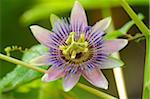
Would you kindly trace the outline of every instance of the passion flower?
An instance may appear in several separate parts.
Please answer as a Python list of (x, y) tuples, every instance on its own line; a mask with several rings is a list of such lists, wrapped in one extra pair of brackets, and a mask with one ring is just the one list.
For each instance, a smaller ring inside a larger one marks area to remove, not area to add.
[(113, 52), (116, 52), (126, 46), (128, 41), (124, 39), (106, 40), (104, 39), (105, 33), (104, 31), (107, 29), (111, 21), (111, 17), (108, 17), (98, 22), (93, 26), (88, 26), (85, 12), (83, 8), (78, 1), (75, 1), (75, 3), (71, 13), (71, 16), (70, 20), (65, 18), (61, 19), (59, 19), (54, 16), (53, 21), (55, 20), (53, 27), (52, 32), (37, 25), (34, 25), (30, 27), (33, 34), (38, 41), (49, 48), (49, 53), (36, 58), (32, 60), (32, 64), (33, 63), (39, 66), (42, 65), (53, 65), (48, 70), (46, 74), (42, 77), (42, 80), (47, 82), (56, 80), (60, 78), (64, 77), (64, 83), (63, 81), (64, 90), (67, 91), (71, 90), (76, 84), (78, 82), (81, 75), (86, 79), (92, 84), (97, 87), (103, 88), (106, 89), (108, 88), (108, 83), (105, 77), (101, 71), (101, 69), (108, 69), (117, 67), (123, 65), (121, 61), (114, 58), (110, 56)]

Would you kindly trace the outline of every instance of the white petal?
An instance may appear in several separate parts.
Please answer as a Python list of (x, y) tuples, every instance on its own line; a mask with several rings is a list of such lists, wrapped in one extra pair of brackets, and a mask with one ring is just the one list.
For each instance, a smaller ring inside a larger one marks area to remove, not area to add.
[(37, 66), (50, 65), (49, 58), (50, 58), (49, 54), (46, 54), (35, 58), (30, 61), (31, 64)]
[(108, 54), (113, 54), (111, 53), (117, 52), (123, 48), (128, 44), (128, 40), (124, 39), (116, 39), (114, 40), (108, 40), (104, 41), (103, 46), (103, 48), (102, 48), (105, 53)]
[(53, 66), (49, 68), (46, 74), (44, 74), (43, 78), (42, 76), (42, 81), (48, 82), (56, 80), (64, 76), (64, 69), (59, 67)]
[(74, 75), (74, 73), (70, 73), (65, 77), (63, 85), (64, 89), (64, 91), (68, 92), (69, 91), (76, 85), (79, 80), (81, 73), (79, 72), (75, 73)]
[(106, 17), (108, 18), (105, 18), (96, 23), (92, 28), (93, 28), (93, 31), (96, 31), (100, 29), (100, 30), (105, 31), (109, 26), (111, 22), (111, 17)]
[(79, 24), (77, 23), (81, 23), (83, 26), (87, 26), (87, 20), (85, 12), (83, 8), (79, 2), (77, 1), (75, 1), (75, 3), (71, 13), (71, 23), (73, 26), (77, 26)]
[(35, 37), (40, 43), (49, 47), (49, 45), (48, 45), (50, 41), (50, 33), (52, 33), (52, 32), (44, 28), (37, 25), (33, 25), (31, 26), (30, 27), (30, 28), (32, 32)]
[(99, 66), (101, 70), (102, 69), (111, 69), (117, 67), (123, 66), (124, 64), (121, 60), (111, 57), (109, 57), (101, 63), (103, 65)]
[(82, 74), (85, 79), (86, 79), (92, 84), (97, 87), (107, 89), (108, 87), (108, 83), (105, 77), (101, 71), (101, 70), (97, 68), (93, 68), (89, 70), (83, 70)]

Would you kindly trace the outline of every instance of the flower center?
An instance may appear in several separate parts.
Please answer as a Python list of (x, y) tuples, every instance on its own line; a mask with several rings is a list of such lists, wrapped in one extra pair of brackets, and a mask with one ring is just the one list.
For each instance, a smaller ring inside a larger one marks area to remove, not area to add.
[(75, 32), (71, 32), (68, 38), (65, 43), (67, 44), (65, 45), (59, 46), (60, 50), (62, 50), (62, 52), (64, 56), (67, 60), (68, 60), (72, 59), (70, 60), (77, 59), (81, 59), (82, 56), (85, 56), (88, 51), (88, 42), (86, 41), (85, 40), (84, 34), (83, 33), (81, 34), (79, 39), (76, 41), (75, 40)]

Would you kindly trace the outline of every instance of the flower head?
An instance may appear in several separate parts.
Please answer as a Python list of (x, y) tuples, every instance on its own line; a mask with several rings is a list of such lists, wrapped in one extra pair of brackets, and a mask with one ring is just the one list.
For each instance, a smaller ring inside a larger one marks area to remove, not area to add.
[(105, 77), (101, 71), (101, 69), (107, 69), (112, 68), (123, 65), (121, 61), (111, 57), (109, 56), (114, 52), (116, 52), (123, 48), (127, 44), (127, 40), (123, 39), (107, 40), (102, 39), (104, 38), (105, 31), (109, 25), (111, 21), (110, 17), (104, 19), (98, 22), (93, 26), (88, 26), (85, 12), (81, 5), (80, 5), (78, 1), (76, 1), (72, 10), (71, 14), (71, 18), (70, 20), (63, 18), (65, 19), (60, 19), (53, 15), (52, 21), (54, 22), (52, 32), (39, 26), (35, 25), (31, 26), (31, 30), (38, 41), (49, 48), (49, 53), (36, 58), (32, 60), (32, 62), (39, 66), (42, 65), (51, 65), (53, 66), (49, 68), (47, 72), (42, 78), (43, 81), (53, 81), (58, 79), (64, 77), (64, 83), (63, 81), (64, 90), (67, 91), (71, 90), (76, 84), (78, 82), (81, 75), (86, 79), (92, 84), (97, 87), (103, 88), (106, 89), (108, 88), (108, 83)]

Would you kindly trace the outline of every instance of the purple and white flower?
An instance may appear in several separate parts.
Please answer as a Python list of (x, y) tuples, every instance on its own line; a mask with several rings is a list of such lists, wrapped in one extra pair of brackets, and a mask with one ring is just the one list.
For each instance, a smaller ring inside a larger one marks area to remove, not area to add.
[(113, 53), (118, 51), (127, 45), (128, 41), (124, 39), (106, 40), (104, 39), (105, 33), (104, 31), (107, 29), (111, 21), (111, 17), (108, 17), (98, 22), (93, 26), (88, 26), (85, 12), (83, 8), (78, 1), (76, 1), (72, 10), (70, 20), (66, 18), (60, 19), (53, 15), (53, 27), (52, 31), (50, 31), (41, 27), (37, 25), (34, 25), (30, 27), (33, 34), (38, 41), (49, 48), (49, 53), (43, 55), (32, 60), (32, 64), (33, 63), (39, 66), (44, 65), (53, 65), (48, 70), (46, 74), (42, 77), (42, 80), (47, 82), (56, 80), (60, 78), (64, 77), (64, 83), (63, 81), (64, 90), (67, 91), (71, 90), (77, 83), (78, 82), (81, 75), (86, 79), (92, 84), (97, 87), (103, 88), (106, 89), (108, 88), (108, 84), (107, 80), (103, 74), (101, 70), (102, 69), (108, 69), (118, 67), (123, 65), (123, 62), (114, 58), (110, 56)]

